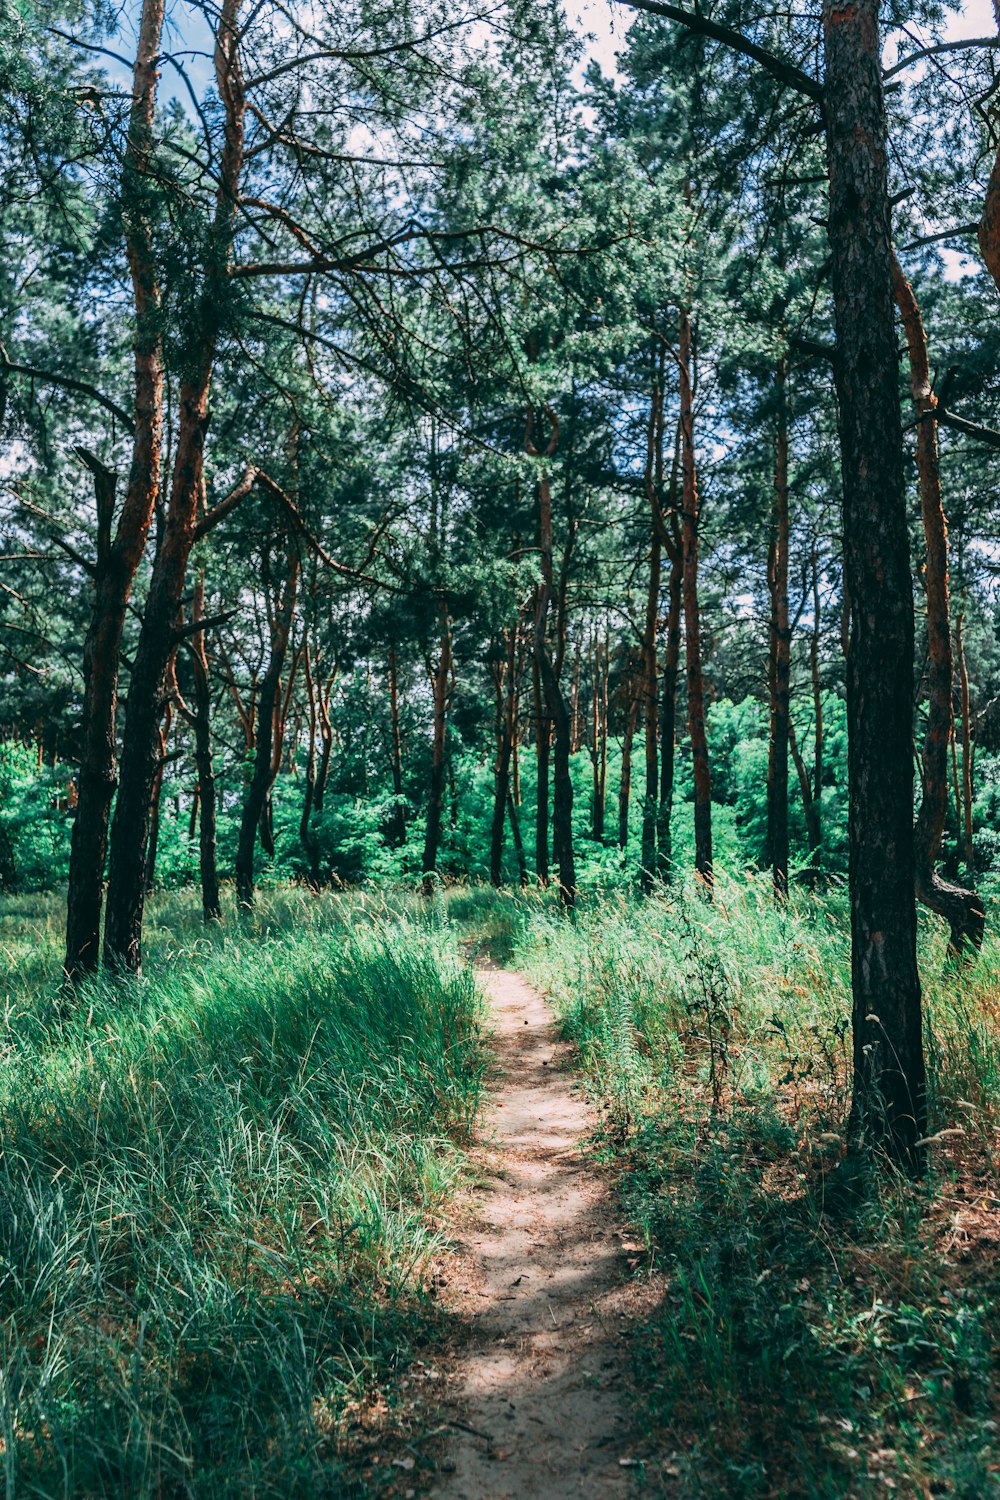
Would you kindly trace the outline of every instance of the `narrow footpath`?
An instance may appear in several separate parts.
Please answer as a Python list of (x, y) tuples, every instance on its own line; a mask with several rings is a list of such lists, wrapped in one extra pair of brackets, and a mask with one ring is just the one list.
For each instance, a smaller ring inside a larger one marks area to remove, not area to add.
[(483, 1182), (460, 1203), (456, 1234), (458, 1253), (447, 1299), (472, 1330), (449, 1369), (444, 1419), (452, 1435), (432, 1493), (441, 1500), (613, 1499), (630, 1493), (630, 1428), (621, 1371), (622, 1320), (629, 1291), (622, 1278), (626, 1252), (605, 1185), (579, 1147), (593, 1119), (580, 1083), (568, 1069), (568, 1048), (559, 1042), (551, 1014), (541, 996), (514, 973), (483, 968), (479, 976), (494, 1010), (496, 1076), (483, 1127)]

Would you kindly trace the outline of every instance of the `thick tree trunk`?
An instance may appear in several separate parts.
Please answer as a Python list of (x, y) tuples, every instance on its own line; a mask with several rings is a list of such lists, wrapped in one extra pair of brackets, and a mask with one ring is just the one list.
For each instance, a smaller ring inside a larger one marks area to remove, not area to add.
[(512, 790), (508, 795), (508, 811), (518, 867), (519, 882), (522, 887), (526, 887), (529, 882), (527, 865), (518, 811)]
[(76, 811), (72, 833), (68, 886), (65, 973), (70, 980), (98, 968), (101, 910), (110, 808), (117, 780), (116, 725), (120, 645), (129, 595), (143, 553), (158, 492), (163, 420), (163, 364), (159, 315), (160, 295), (146, 201), (150, 174), (164, 0), (142, 0), (122, 186), (126, 251), (132, 283), (136, 325), (134, 345), (134, 435), (128, 489), (114, 540), (110, 541), (114, 506), (114, 477), (95, 459), (80, 452), (94, 474), (99, 518), (94, 607), (84, 646), (84, 696)]
[(711, 783), (706, 730), (701, 648), (701, 626), (698, 593), (698, 552), (699, 506), (694, 440), (692, 330), (689, 312), (683, 307), (680, 318), (678, 358), (680, 385), (682, 504), (681, 545), (688, 711), (688, 732), (691, 745), (694, 792), (695, 870), (709, 893), (713, 885)]
[(447, 769), (447, 718), (448, 692), (451, 670), (451, 628), (446, 606), (441, 604), (441, 633), (439, 663), (432, 682), (434, 707), (432, 760), (423, 859), (423, 895), (428, 898), (433, 894), (441, 836)]
[(844, 497), (845, 584), (850, 602), (850, 641), (847, 661), (849, 748), (849, 826), (854, 1054), (854, 1093), (850, 1138), (879, 1146), (904, 1167), (918, 1168), (926, 1122), (926, 1095), (914, 888), (912, 749), (913, 612), (897, 376), (887, 164), (887, 127), (882, 89), (878, 0), (859, 0), (849, 6), (823, 0), (825, 72), (823, 95), (830, 188), (829, 233), (837, 340), (835, 371), (839, 401)]
[(919, 307), (910, 285), (894, 255), (893, 260), (894, 292), (906, 335), (910, 373), (911, 396), (919, 419), (916, 431), (916, 455), (926, 556), (924, 572), (928, 641), (928, 712), (921, 758), (921, 800), (914, 828), (916, 897), (950, 924), (950, 951), (955, 955), (981, 947), (985, 924), (985, 907), (978, 894), (943, 879), (936, 867), (946, 822), (948, 798), (948, 755), (951, 736), (953, 673), (949, 593), (947, 532), (940, 473), (937, 426), (925, 332)]
[(789, 855), (788, 815), (788, 755), (791, 635), (788, 592), (789, 550), (788, 433), (786, 378), (787, 368), (784, 358), (778, 364), (775, 381), (777, 413), (771, 539), (768, 563), (770, 603), (770, 724), (767, 793), (767, 861), (772, 871), (775, 892), (779, 897), (787, 894)]
[[(204, 287), (198, 311), (198, 345), (179, 393), (178, 428), (169, 504), (153, 571), (130, 680), (118, 797), (111, 833), (107, 910), (104, 941), (104, 960), (111, 969), (140, 972), (143, 897), (143, 878), (149, 831), (149, 812), (156, 771), (159, 720), (167, 697), (165, 673), (175, 646), (188, 559), (196, 537), (197, 511), (204, 484), (204, 451), (210, 383), (215, 361), (220, 316), (228, 301), (229, 268), (243, 154), (245, 103), (238, 59), (238, 16), (241, 0), (223, 0), (216, 38), (215, 61), (217, 84), (226, 114), (225, 140), (220, 159), (218, 192)], [(244, 485), (248, 491), (255, 476), (247, 474)]]
[(257, 836), (280, 759), (280, 748), (275, 756), (276, 740), (281, 734), (280, 724), (281, 682), (293, 625), (300, 570), (299, 539), (289, 531), (286, 542), (285, 567), (271, 617), (271, 638), (268, 665), (261, 682), (257, 716), (257, 739), (253, 769), (243, 805), (235, 865), (237, 904), (243, 910), (251, 910), (254, 902), (254, 855)]

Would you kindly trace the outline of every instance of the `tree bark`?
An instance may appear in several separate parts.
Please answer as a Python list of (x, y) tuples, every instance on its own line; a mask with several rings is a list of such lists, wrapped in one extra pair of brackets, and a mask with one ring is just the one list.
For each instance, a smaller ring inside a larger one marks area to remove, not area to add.
[[(503, 857), (504, 831), (509, 807), (513, 806), (510, 785), (510, 768), (514, 737), (516, 702), (515, 671), (516, 667), (516, 629), (506, 631), (506, 662), (497, 677), (498, 719), (498, 745), (495, 772), (495, 795), (491, 837), (491, 884), (499, 887), (503, 882)], [(521, 836), (515, 812), (512, 821), (512, 831), (516, 828), (516, 837)]]
[[(551, 726), (545, 707), (541, 676), (541, 670), (538, 656), (533, 651), (532, 664), (532, 682), (535, 723), (537, 778), (535, 844), (535, 864), (537, 878), (543, 886), (549, 883), (549, 777), (551, 746)], [(539, 602), (536, 597), (536, 614)]]
[(317, 774), (317, 722), (316, 685), (312, 668), (312, 653), (308, 639), (303, 650), (303, 666), (306, 689), (308, 716), (308, 735), (304, 794), (299, 826), (299, 836), (307, 861), (307, 879), (311, 890), (318, 891), (320, 887), (318, 842), (312, 826), (312, 818), (315, 801)]
[(133, 361), (135, 427), (128, 487), (113, 544), (114, 476), (89, 455), (84, 456), (95, 477), (98, 515), (98, 539), (94, 605), (83, 652), (84, 695), (76, 810), (72, 832), (68, 885), (65, 972), (70, 981), (96, 969), (99, 963), (101, 910), (111, 804), (117, 782), (116, 731), (120, 647), (129, 595), (143, 553), (158, 492), (163, 420), (163, 362), (159, 315), (160, 299), (147, 200), (165, 0), (143, 0), (123, 172), (124, 236), (132, 285), (136, 324)]
[[(199, 629), (191, 638), (190, 649), (193, 673), (193, 723), (200, 806), (199, 813), (199, 859), (203, 917), (206, 923), (221, 919), (222, 913), (220, 889), (217, 866), (217, 797), (211, 738), (211, 703), (209, 670), (204, 631)], [(205, 612), (204, 569), (199, 574), (192, 609), (192, 619), (203, 619)]]
[(403, 800), (402, 747), (399, 707), (397, 653), (395, 643), (391, 643), (389, 648), (388, 665), (388, 677), (391, 729), (391, 745), (392, 779), (395, 802), (389, 826), (389, 842), (391, 847), (398, 848), (405, 842), (406, 833)]
[(625, 701), (625, 721), (622, 739), (622, 748), (618, 806), (618, 845), (623, 857), (627, 857), (632, 780), (632, 761), (634, 737), (639, 707), (639, 694), (633, 675), (629, 670), (623, 685)]
[(681, 537), (682, 579), (688, 708), (688, 732), (691, 745), (694, 788), (695, 868), (707, 892), (711, 892), (713, 880), (711, 796), (711, 776), (708, 757), (701, 647), (701, 626), (698, 593), (698, 555), (699, 505), (694, 439), (692, 356), (692, 330), (689, 310), (681, 308), (678, 355), (680, 386), (682, 505)]
[(432, 681), (434, 706), (432, 760), (423, 857), (423, 871), (422, 892), (427, 899), (433, 895), (441, 835), (447, 768), (447, 718), (448, 692), (451, 670), (451, 627), (446, 604), (440, 604), (441, 630), (439, 664)]
[(948, 756), (951, 731), (954, 670), (952, 660), (947, 531), (940, 472), (937, 426), (926, 339), (919, 304), (894, 254), (893, 259), (894, 290), (906, 337), (910, 374), (911, 397), (917, 414), (916, 456), (926, 557), (923, 576), (926, 602), (928, 646), (928, 717), (921, 755), (921, 800), (914, 827), (916, 893), (919, 900), (949, 923), (951, 954), (959, 956), (969, 947), (976, 950), (981, 946), (985, 925), (985, 907), (978, 894), (942, 878), (936, 867), (946, 822), (948, 799)]
[(254, 851), (262, 817), (277, 770), (275, 744), (281, 733), (280, 725), (281, 683), (293, 624), (301, 563), (298, 539), (290, 530), (286, 538), (284, 571), (271, 615), (271, 638), (268, 665), (261, 681), (257, 715), (257, 739), (253, 769), (243, 805), (235, 865), (237, 903), (242, 910), (251, 911), (254, 901)]
[[(208, 399), (223, 311), (228, 303), (228, 283), (244, 146), (245, 100), (238, 56), (240, 0), (223, 0), (216, 37), (215, 66), (218, 91), (225, 110), (225, 137), (220, 159), (215, 215), (210, 230), (204, 284), (196, 317), (197, 334), (186, 374), (180, 385), (177, 437), (169, 501), (138, 640), (128, 696), (118, 799), (112, 826), (104, 957), (109, 968), (138, 973), (141, 969), (141, 944), (144, 892), (143, 881), (153, 783), (155, 779), (159, 720), (166, 697), (165, 671), (175, 645), (188, 558), (195, 540), (198, 506), (204, 483), (204, 447), (208, 416)], [(246, 490), (254, 483), (248, 471)]]
[(599, 637), (595, 635), (593, 654), (593, 682), (592, 711), (593, 715), (590, 751), (592, 766), (591, 838), (602, 845), (605, 838), (608, 726), (608, 674), (607, 643), (602, 647)]
[(173, 706), (169, 701), (165, 707), (163, 720), (159, 729), (159, 760), (150, 807), (150, 830), (144, 874), (144, 885), (145, 895), (150, 893), (154, 890), (160, 819), (161, 798), (169, 735), (172, 724)]
[(788, 589), (789, 557), (789, 529), (787, 381), (787, 364), (783, 357), (777, 367), (775, 379), (777, 414), (771, 536), (768, 563), (770, 603), (770, 724), (767, 790), (767, 861), (772, 871), (775, 893), (780, 897), (787, 895), (789, 856), (788, 814), (788, 756), (791, 638)]
[(830, 194), (829, 233), (837, 342), (835, 373), (839, 404), (844, 496), (845, 583), (850, 603), (850, 641), (847, 661), (849, 746), (849, 826), (854, 1056), (854, 1093), (850, 1131), (854, 1145), (864, 1139), (907, 1168), (919, 1169), (926, 1120), (926, 1085), (922, 1041), (921, 995), (916, 956), (912, 774), (913, 609), (897, 379), (887, 161), (887, 127), (882, 87), (877, 0), (824, 0), (824, 109)]
[(822, 840), (822, 806), (824, 763), (824, 721), (820, 664), (821, 618), (819, 588), (819, 564), (816, 545), (814, 540), (811, 555), (813, 611), (812, 629), (810, 639), (810, 672), (814, 714), (814, 736), (812, 815), (814, 819), (815, 837), (810, 830), (810, 852), (818, 855)]
[(659, 783), (657, 632), (659, 614), (662, 544), (659, 533), (654, 526), (651, 546), (650, 569), (643, 646), (643, 669), (642, 696), (644, 723), (645, 776), (641, 852), (641, 884), (644, 891), (651, 890), (656, 874), (658, 793)]
[(675, 548), (670, 557), (666, 643), (660, 706), (660, 776), (657, 818), (657, 873), (662, 880), (669, 881), (672, 870), (672, 840), (671, 831), (675, 770), (677, 703), (677, 687), (680, 659), (682, 569), (679, 549)]
[(973, 751), (971, 717), (970, 683), (964, 646), (964, 613), (959, 613), (956, 622), (955, 641), (959, 675), (962, 733), (962, 812), (963, 850), (966, 867), (970, 873), (974, 870), (973, 822), (972, 808), (973, 802)]

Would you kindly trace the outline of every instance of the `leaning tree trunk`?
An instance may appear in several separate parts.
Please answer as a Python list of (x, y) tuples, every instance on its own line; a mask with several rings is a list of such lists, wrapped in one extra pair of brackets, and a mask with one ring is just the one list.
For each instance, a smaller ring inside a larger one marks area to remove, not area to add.
[(788, 431), (786, 382), (787, 370), (786, 361), (782, 357), (776, 371), (777, 422), (772, 510), (772, 531), (768, 562), (768, 577), (770, 600), (770, 725), (767, 788), (767, 861), (772, 871), (775, 892), (780, 897), (787, 894), (789, 857), (788, 811), (788, 762), (791, 635), (788, 592), (789, 548)]
[(120, 646), (129, 596), (142, 557), (158, 492), (163, 419), (163, 375), (160, 300), (148, 206), (160, 45), (164, 18), (164, 0), (144, 0), (141, 13), (122, 183), (126, 250), (132, 283), (136, 325), (134, 345), (134, 433), (128, 489), (113, 543), (111, 539), (115, 485), (114, 476), (90, 455), (78, 450), (94, 474), (97, 494), (98, 536), (94, 607), (84, 646), (84, 697), (76, 808), (72, 832), (68, 884), (65, 972), (70, 981), (97, 968), (100, 954), (100, 923), (110, 810), (117, 780), (116, 731)]
[(706, 727), (701, 645), (701, 625), (698, 592), (698, 554), (699, 502), (695, 456), (692, 366), (692, 328), (688, 309), (681, 308), (678, 358), (680, 389), (682, 504), (681, 542), (682, 564), (682, 581), (688, 704), (688, 732), (691, 745), (694, 792), (695, 870), (710, 893), (713, 882), (711, 784)]
[[(111, 969), (140, 972), (144, 896), (144, 870), (149, 831), (149, 813), (156, 772), (159, 721), (167, 695), (166, 669), (177, 643), (181, 604), (189, 555), (196, 539), (198, 507), (204, 480), (204, 451), (209, 393), (220, 329), (219, 320), (229, 300), (229, 273), (244, 148), (245, 101), (238, 57), (238, 16), (241, 0), (223, 0), (216, 37), (215, 62), (218, 91), (225, 109), (225, 138), (220, 159), (215, 216), (211, 230), (204, 287), (197, 311), (198, 336), (187, 376), (181, 382), (178, 406), (178, 429), (169, 501), (138, 640), (128, 695), (118, 798), (111, 833), (104, 959)], [(248, 491), (253, 482), (249, 470), (244, 482)]]
[(907, 1168), (918, 1168), (926, 1123), (926, 1085), (922, 1038), (921, 996), (916, 954), (912, 772), (913, 605), (898, 393), (887, 159), (887, 125), (882, 87), (878, 0), (858, 0), (850, 6), (823, 0), (825, 75), (823, 94), (830, 193), (829, 234), (837, 343), (835, 371), (839, 403), (844, 499), (844, 571), (850, 606), (850, 638), (847, 666), (849, 749), (849, 883), (851, 900), (854, 1077), (850, 1138), (876, 1145)]
[(893, 256), (894, 289), (906, 336), (910, 373), (911, 395), (917, 413), (916, 456), (926, 557), (923, 575), (927, 614), (928, 652), (928, 698), (927, 721), (921, 757), (921, 800), (914, 828), (916, 892), (918, 899), (949, 923), (949, 951), (956, 956), (981, 946), (985, 925), (985, 905), (975, 892), (945, 880), (936, 869), (946, 821), (948, 801), (948, 759), (952, 720), (953, 662), (951, 644), (947, 530), (940, 474), (937, 426), (926, 339), (920, 310), (910, 284)]
[(440, 605), (441, 633), (439, 663), (433, 678), (433, 702), (434, 706), (432, 760), (423, 857), (423, 871), (422, 892), (427, 899), (433, 894), (441, 836), (447, 769), (447, 719), (448, 691), (451, 672), (451, 627), (446, 604)]
[(173, 704), (168, 702), (165, 708), (163, 720), (159, 730), (159, 761), (150, 808), (150, 830), (144, 875), (144, 888), (147, 895), (153, 891), (155, 883), (155, 875), (160, 825), (160, 813), (162, 798), (162, 790), (166, 761), (168, 740), (173, 718)]
[(251, 911), (254, 901), (254, 854), (258, 831), (276, 773), (275, 754), (275, 728), (280, 716), (281, 682), (293, 624), (300, 569), (300, 552), (297, 538), (289, 531), (286, 544), (285, 568), (271, 618), (271, 638), (268, 665), (261, 682), (257, 714), (257, 739), (253, 769), (243, 805), (235, 865), (237, 903), (242, 910)]

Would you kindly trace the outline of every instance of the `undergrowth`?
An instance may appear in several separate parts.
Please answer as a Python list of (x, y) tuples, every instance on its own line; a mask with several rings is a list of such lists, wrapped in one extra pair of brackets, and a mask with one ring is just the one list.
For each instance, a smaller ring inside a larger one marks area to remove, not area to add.
[(648, 1432), (647, 1486), (675, 1496), (794, 1497), (954, 1496), (969, 1500), (1000, 1493), (996, 1379), (1000, 1339), (1000, 1221), (995, 1172), (1000, 1074), (1000, 945), (993, 937), (971, 969), (946, 969), (943, 934), (928, 922), (921, 933), (934, 1142), (926, 1181), (911, 1186), (875, 1165), (867, 1198), (849, 1217), (830, 1212), (826, 1194), (843, 1151), (850, 1069), (848, 917), (843, 893), (801, 894), (778, 906), (765, 879), (720, 879), (711, 905), (693, 887), (641, 902), (623, 896), (583, 902), (571, 920), (548, 895), (458, 894), (450, 907), (489, 954), (516, 966), (549, 993), (588, 1076), (601, 1121), (598, 1141), (645, 1256), (636, 1259), (658, 1287), (655, 1312), (639, 1320), (632, 1347), (634, 1389)]
[(93, 982), (68, 1006), (58, 987), (58, 918), (54, 906), (10, 902), (0, 909), (0, 953), (6, 961), (6, 1010), (0, 1021), (0, 1448), (7, 1495), (171, 1497), (344, 1496), (365, 1492), (351, 1431), (362, 1429), (386, 1400), (428, 1313), (421, 1284), (435, 1241), (434, 1216), (454, 1183), (477, 1106), (482, 1072), (478, 1006), (472, 977), (440, 922), (414, 921), (362, 900), (315, 899), (278, 892), (254, 922), (203, 934), (192, 899), (173, 897), (154, 908), (145, 978), (129, 983)]

